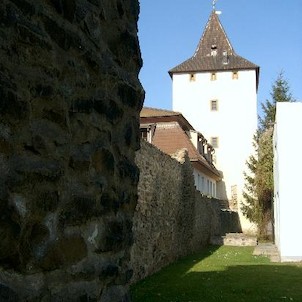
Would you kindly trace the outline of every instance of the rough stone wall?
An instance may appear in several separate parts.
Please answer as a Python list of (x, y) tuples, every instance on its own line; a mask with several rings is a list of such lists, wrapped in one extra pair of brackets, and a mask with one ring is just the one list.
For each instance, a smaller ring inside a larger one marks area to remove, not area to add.
[(131, 281), (135, 282), (159, 270), (168, 264), (183, 256), (199, 251), (210, 242), (211, 237), (222, 235), (230, 231), (239, 231), (237, 227), (238, 217), (233, 213), (234, 222), (229, 221), (228, 211), (222, 211), (219, 200), (203, 196), (194, 188), (193, 169), (186, 151), (182, 150), (172, 158), (146, 142), (142, 140), (141, 148), (136, 155), (136, 162), (140, 170), (140, 177), (138, 191), (138, 202), (134, 218), (133, 226), (134, 244), (131, 251), (131, 264), (134, 271), (134, 275)]
[(108, 302), (127, 301), (127, 284), (133, 272), (128, 268), (129, 248), (132, 243), (132, 218), (137, 199), (138, 170), (134, 162), (135, 152), (139, 147), (138, 119), (143, 97), (138, 77), (141, 61), (137, 37), (137, 21), (139, 9), (138, 0), (0, 0), (0, 242), (0, 301), (97, 301)]

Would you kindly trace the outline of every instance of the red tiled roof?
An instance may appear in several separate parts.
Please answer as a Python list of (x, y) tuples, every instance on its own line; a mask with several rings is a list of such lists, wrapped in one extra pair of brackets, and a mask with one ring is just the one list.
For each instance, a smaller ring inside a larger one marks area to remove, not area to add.
[(204, 158), (197, 150), (186, 133), (183, 130), (177, 122), (171, 123), (158, 124), (155, 131), (154, 135), (152, 139), (152, 143), (165, 153), (171, 155), (177, 151), (184, 148), (188, 149), (188, 155), (191, 161), (198, 162), (211, 173), (213, 177), (220, 178), (220, 174), (217, 169)]
[(184, 130), (188, 130), (193, 129), (192, 125), (190, 124), (180, 112), (178, 112), (162, 109), (153, 108), (147, 107), (143, 107), (140, 113), (140, 123), (149, 123), (166, 122), (170, 122), (175, 121), (179, 123)]
[(180, 114), (182, 113), (173, 111), (162, 109), (160, 109), (148, 107), (143, 107), (140, 113), (140, 117), (151, 117), (168, 116), (175, 116), (182, 115)]
[(140, 114), (140, 124), (145, 125), (152, 124), (156, 125), (153, 137), (152, 138), (152, 144), (168, 155), (172, 155), (181, 149), (186, 148), (188, 151), (188, 156), (192, 162), (197, 163), (198, 167), (206, 173), (210, 173), (213, 178), (220, 179), (221, 177), (219, 171), (200, 154), (191, 141), (185, 131), (195, 130), (180, 112), (171, 111), (169, 110), (146, 107), (143, 107)]

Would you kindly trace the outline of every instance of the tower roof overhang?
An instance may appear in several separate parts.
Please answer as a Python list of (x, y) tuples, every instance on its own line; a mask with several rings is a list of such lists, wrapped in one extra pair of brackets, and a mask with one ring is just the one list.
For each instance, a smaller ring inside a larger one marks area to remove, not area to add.
[(253, 63), (237, 55), (229, 56), (228, 60), (228, 64), (223, 64), (223, 57), (206, 57), (199, 60), (193, 57), (187, 60), (175, 67), (168, 71), (171, 78), (173, 77), (173, 74), (187, 74), (198, 73), (217, 72), (230, 71), (251, 70), (255, 70), (256, 76), (256, 89), (258, 90), (260, 70), (260, 67)]

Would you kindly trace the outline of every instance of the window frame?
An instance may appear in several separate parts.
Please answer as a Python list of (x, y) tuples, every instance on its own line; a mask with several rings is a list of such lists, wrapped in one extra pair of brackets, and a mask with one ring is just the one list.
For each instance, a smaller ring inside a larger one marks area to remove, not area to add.
[(190, 73), (189, 76), (189, 81), (191, 82), (195, 82), (196, 80), (196, 73)]
[(233, 71), (232, 74), (232, 80), (238, 80), (239, 79), (239, 75), (238, 71)]
[(218, 101), (217, 99), (214, 99), (210, 100), (210, 110), (214, 112), (217, 112), (218, 110)]
[(215, 137), (211, 137), (211, 146), (214, 148), (219, 148), (219, 137), (217, 136), (213, 136)]
[(216, 72), (212, 72), (210, 78), (211, 81), (216, 81), (217, 79), (217, 73)]

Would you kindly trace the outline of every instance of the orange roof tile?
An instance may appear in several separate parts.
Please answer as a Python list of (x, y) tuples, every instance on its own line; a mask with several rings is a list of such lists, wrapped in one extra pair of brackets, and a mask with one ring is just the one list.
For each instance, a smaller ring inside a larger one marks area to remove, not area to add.
[(217, 169), (204, 158), (198, 151), (193, 144), (188, 136), (183, 130), (177, 122), (172, 122), (170, 123), (162, 123), (157, 125), (154, 135), (152, 139), (152, 143), (165, 153), (171, 155), (177, 151), (184, 148), (188, 149), (188, 155), (191, 161), (199, 162), (203, 166), (217, 176), (220, 177), (220, 174)]
[(187, 120), (180, 112), (170, 111), (171, 110), (160, 109), (147, 107), (143, 107), (140, 113), (140, 124), (149, 123), (167, 122), (171, 122), (175, 121), (185, 130), (195, 129), (193, 127)]
[(140, 116), (141, 118), (146, 117), (152, 117), (169, 116), (175, 116), (182, 115), (180, 114), (182, 113), (173, 111), (162, 109), (160, 109), (148, 107), (143, 107), (140, 113)]

